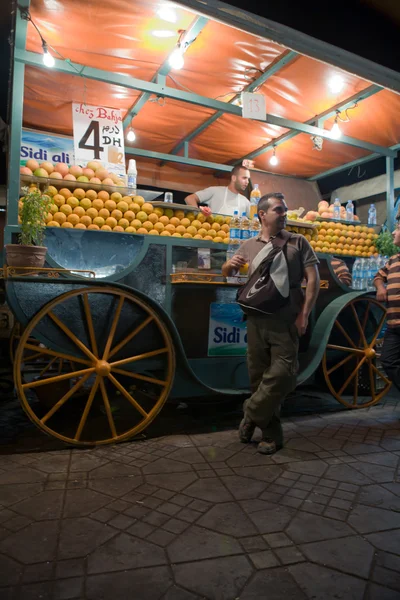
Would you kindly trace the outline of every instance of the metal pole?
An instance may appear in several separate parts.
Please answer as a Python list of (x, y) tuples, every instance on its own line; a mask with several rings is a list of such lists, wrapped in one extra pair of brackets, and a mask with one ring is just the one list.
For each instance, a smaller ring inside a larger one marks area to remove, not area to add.
[[(7, 208), (7, 226), (4, 233), (4, 240), (6, 244), (11, 242), (11, 238), (12, 226), (16, 227), (18, 224), (18, 204), (20, 188), (20, 151), (22, 135), (23, 111), (25, 64), (15, 61), (15, 51), (13, 57), (13, 70), (11, 100), (11, 120), (8, 171)], [(28, 10), (30, 5), (30, 0), (22, 0), (16, 13), (15, 34), (15, 49), (25, 50), (27, 29), (28, 21), (21, 17), (21, 8)]]
[(386, 157), (386, 189), (387, 211), (387, 222), (389, 231), (393, 231), (395, 222), (394, 195), (394, 159), (390, 157)]

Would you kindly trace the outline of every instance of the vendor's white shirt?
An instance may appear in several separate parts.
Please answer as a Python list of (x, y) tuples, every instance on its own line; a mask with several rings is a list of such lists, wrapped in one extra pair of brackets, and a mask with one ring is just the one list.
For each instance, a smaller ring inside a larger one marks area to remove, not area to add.
[(197, 192), (196, 193), (200, 201), (207, 204), (213, 213), (217, 213), (232, 216), (237, 209), (240, 217), (244, 211), (249, 217), (250, 204), (246, 197), (241, 194), (231, 192), (228, 187), (218, 186), (213, 186)]

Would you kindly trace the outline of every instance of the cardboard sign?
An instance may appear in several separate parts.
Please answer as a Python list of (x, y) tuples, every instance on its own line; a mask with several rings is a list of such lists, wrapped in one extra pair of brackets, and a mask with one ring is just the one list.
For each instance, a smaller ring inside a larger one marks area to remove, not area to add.
[(266, 99), (263, 94), (259, 94), (248, 92), (242, 92), (242, 114), (243, 118), (246, 118), (264, 121), (266, 120)]
[(210, 308), (208, 347), (208, 356), (242, 356), (246, 355), (247, 349), (247, 328), (246, 323), (243, 319), (243, 314), (238, 304), (234, 303), (211, 303)]
[(121, 110), (97, 106), (91, 106), (80, 103), (72, 103), (75, 162), (79, 165), (83, 165), (92, 160), (98, 160), (108, 169), (114, 173), (121, 175), (125, 175), (124, 142), (124, 135)]

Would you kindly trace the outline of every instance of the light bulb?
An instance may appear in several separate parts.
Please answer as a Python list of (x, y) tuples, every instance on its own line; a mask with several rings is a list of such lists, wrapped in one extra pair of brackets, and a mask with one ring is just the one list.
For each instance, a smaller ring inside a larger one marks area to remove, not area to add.
[(344, 80), (342, 76), (340, 75), (333, 75), (328, 82), (328, 85), (331, 92), (336, 94), (341, 92), (344, 86)]
[(136, 135), (133, 129), (131, 128), (130, 128), (127, 134), (127, 141), (132, 142), (134, 142), (136, 139)]
[(269, 162), (270, 162), (271, 165), (274, 166), (278, 165), (279, 161), (275, 154), (275, 152), (271, 157)]
[(158, 17), (168, 22), (175, 23), (177, 19), (177, 16), (175, 10), (171, 7), (164, 5), (157, 12)]
[(342, 134), (342, 133), (339, 126), (336, 120), (331, 130), (330, 131), (330, 137), (335, 140), (340, 138)]
[(49, 52), (47, 48), (43, 44), (43, 58), (42, 56), (43, 63), (46, 67), (50, 68), (54, 67), (55, 63), (55, 59), (54, 58)]
[(173, 37), (177, 34), (173, 31), (167, 30), (153, 30), (152, 33), (153, 36), (159, 38), (168, 38)]
[(184, 65), (184, 59), (182, 50), (179, 47), (174, 50), (169, 58), (169, 63), (171, 67), (172, 68), (177, 70), (181, 69)]

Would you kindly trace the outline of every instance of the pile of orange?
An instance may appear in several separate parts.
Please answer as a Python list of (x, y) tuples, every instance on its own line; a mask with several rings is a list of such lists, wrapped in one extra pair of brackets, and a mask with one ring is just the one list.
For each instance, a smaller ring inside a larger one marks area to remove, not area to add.
[(370, 257), (377, 253), (375, 246), (375, 241), (378, 236), (375, 232), (374, 228), (358, 225), (348, 225), (330, 222), (321, 222), (318, 232), (318, 236), (316, 240), (311, 240), (310, 243), (316, 252), (359, 257)]
[(135, 234), (180, 237), (185, 238), (201, 239), (218, 243), (229, 243), (229, 225), (231, 218), (220, 215), (211, 215), (207, 217), (200, 212), (195, 212), (189, 207), (182, 207), (182, 211), (165, 207), (154, 207), (152, 203), (146, 203), (142, 196), (123, 196), (118, 192), (110, 193), (104, 190), (98, 191), (79, 188), (72, 190), (65, 188), (58, 189), (54, 186), (50, 186), (45, 192), (51, 197), (52, 203), (46, 221), (47, 227), (54, 227), (109, 231)]

